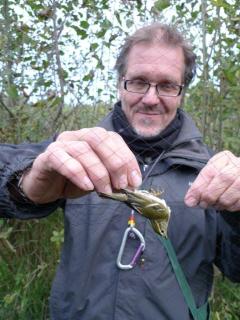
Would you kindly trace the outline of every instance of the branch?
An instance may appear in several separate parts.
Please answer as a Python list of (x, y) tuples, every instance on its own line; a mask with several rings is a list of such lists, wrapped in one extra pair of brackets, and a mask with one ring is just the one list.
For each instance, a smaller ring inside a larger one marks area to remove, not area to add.
[(64, 24), (63, 23), (59, 31), (57, 27), (56, 5), (56, 1), (54, 0), (53, 3), (53, 11), (54, 9), (53, 16), (53, 43), (54, 53), (56, 58), (57, 68), (57, 72), (59, 80), (61, 99), (61, 100), (54, 122), (55, 124), (61, 115), (64, 104), (64, 97), (65, 93), (64, 92), (65, 82), (63, 74), (63, 69), (62, 67), (60, 55), (59, 48), (58, 44), (59, 38), (63, 29)]
[(9, 113), (10, 117), (14, 119), (15, 117), (14, 113), (9, 109), (7, 105), (3, 102), (2, 95), (0, 95), (0, 104), (3, 108), (4, 109)]

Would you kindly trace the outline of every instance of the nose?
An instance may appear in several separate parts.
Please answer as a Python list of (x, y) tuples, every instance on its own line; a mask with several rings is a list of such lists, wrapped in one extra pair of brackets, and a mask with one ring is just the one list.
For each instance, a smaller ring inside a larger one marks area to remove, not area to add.
[(155, 86), (151, 86), (148, 91), (144, 94), (142, 98), (142, 102), (147, 105), (155, 105), (159, 103), (159, 97)]

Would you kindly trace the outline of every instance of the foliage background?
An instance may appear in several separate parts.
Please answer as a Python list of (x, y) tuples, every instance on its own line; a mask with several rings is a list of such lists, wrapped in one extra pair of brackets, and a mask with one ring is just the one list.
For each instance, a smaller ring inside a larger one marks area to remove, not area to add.
[[(239, 101), (240, 67), (240, 2), (236, 0), (138, 0), (134, 1), (128, 0), (62, 0), (1, 0), (0, 5), (0, 141), (18, 143), (24, 141), (41, 141), (56, 132), (92, 126), (109, 110), (116, 99), (116, 80), (113, 68), (119, 45), (125, 36), (137, 27), (152, 21), (173, 22), (187, 35), (194, 46), (198, 57), (197, 77), (189, 89), (185, 99), (185, 109), (192, 114), (203, 134), (206, 142), (215, 150), (228, 149), (239, 155), (240, 115)], [(18, 320), (39, 319), (48, 319), (48, 301), (50, 286), (59, 257), (59, 253), (63, 237), (62, 212), (58, 211), (47, 219), (35, 221), (0, 221), (0, 319)], [(240, 319), (240, 288), (224, 279), (216, 272), (216, 282), (211, 301), (213, 309), (212, 318), (232, 320)]]

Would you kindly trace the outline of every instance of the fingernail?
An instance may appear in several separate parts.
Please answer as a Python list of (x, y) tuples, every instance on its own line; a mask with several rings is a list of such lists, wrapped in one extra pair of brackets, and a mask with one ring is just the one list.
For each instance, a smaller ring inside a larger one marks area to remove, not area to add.
[(197, 200), (195, 198), (191, 197), (190, 197), (186, 199), (185, 198), (185, 202), (187, 206), (191, 207), (195, 207), (197, 204)]
[(94, 186), (90, 179), (86, 176), (83, 178), (84, 187), (85, 185), (86, 190), (93, 190), (94, 188)]
[(126, 175), (122, 175), (119, 179), (119, 188), (122, 189), (126, 188), (128, 184), (127, 182), (127, 178)]
[(206, 209), (208, 206), (206, 202), (205, 201), (201, 201), (199, 204), (200, 207), (204, 209)]
[(142, 183), (142, 179), (138, 171), (137, 170), (133, 170), (131, 173), (131, 176), (134, 188), (135, 187), (139, 187)]
[(110, 185), (106, 185), (104, 188), (104, 192), (108, 194), (111, 194), (112, 193), (112, 189)]

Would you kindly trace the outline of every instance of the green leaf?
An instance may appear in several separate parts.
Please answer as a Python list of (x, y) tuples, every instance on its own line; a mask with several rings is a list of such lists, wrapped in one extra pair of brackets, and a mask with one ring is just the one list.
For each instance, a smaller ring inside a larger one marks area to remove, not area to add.
[(27, 57), (23, 57), (23, 61), (31, 61), (33, 57), (31, 56), (25, 56)]
[(114, 11), (114, 15), (115, 15), (117, 20), (120, 25), (122, 25), (122, 23), (119, 12), (118, 11)]
[(71, 26), (76, 32), (79, 37), (80, 35), (82, 39), (84, 39), (88, 37), (88, 35), (86, 31), (87, 30), (85, 30), (73, 25), (74, 26)]
[(102, 30), (96, 33), (96, 36), (99, 38), (103, 38), (105, 35), (107, 30), (106, 29), (102, 29)]
[(109, 0), (102, 0), (102, 9), (106, 9), (105, 10), (109, 9)]
[(132, 19), (128, 19), (127, 18), (126, 23), (127, 28), (131, 28), (133, 24), (133, 23)]
[(88, 73), (90, 74), (85, 75), (82, 80), (85, 81), (89, 81), (93, 79), (93, 73)]
[(43, 68), (46, 69), (47, 69), (49, 65), (49, 61), (47, 60), (43, 60)]
[(68, 72), (64, 69), (62, 68), (60, 71), (60, 76), (65, 79), (68, 78)]
[(112, 27), (112, 22), (110, 20), (106, 19), (104, 19), (101, 24), (102, 27), (107, 30), (108, 29)]
[(235, 70), (231, 69), (224, 69), (223, 71), (224, 75), (229, 82), (233, 85), (234, 85), (236, 81), (235, 74)]
[(154, 5), (154, 9), (157, 11), (161, 12), (162, 11), (171, 5), (170, 0), (157, 0)]
[(18, 98), (18, 93), (16, 85), (12, 84), (13, 85), (9, 85), (7, 89), (8, 96), (13, 99), (14, 99), (14, 100)]
[(211, 0), (212, 4), (218, 7), (220, 7), (227, 8), (231, 6), (228, 2), (227, 4), (227, 1), (223, 0)]
[(89, 23), (87, 21), (83, 20), (82, 22), (81, 20), (80, 26), (84, 29), (88, 29), (89, 27)]
[(96, 50), (99, 46), (99, 44), (97, 43), (91, 43), (90, 48), (90, 50), (91, 52)]
[(102, 61), (99, 60), (97, 66), (96, 67), (101, 70), (104, 70), (104, 66), (102, 62)]
[(45, 82), (44, 83), (45, 88), (50, 87), (53, 83), (53, 81), (51, 80), (49, 80)]
[(222, 40), (225, 42), (226, 42), (226, 43), (229, 47), (234, 45), (235, 41), (235, 40), (228, 37), (226, 37)]
[(194, 11), (190, 13), (192, 14), (191, 15), (194, 20), (196, 19), (199, 13), (198, 11)]
[(207, 23), (207, 30), (209, 33), (213, 33), (219, 26), (219, 22), (220, 23), (218, 18), (213, 18), (212, 20), (208, 20)]

